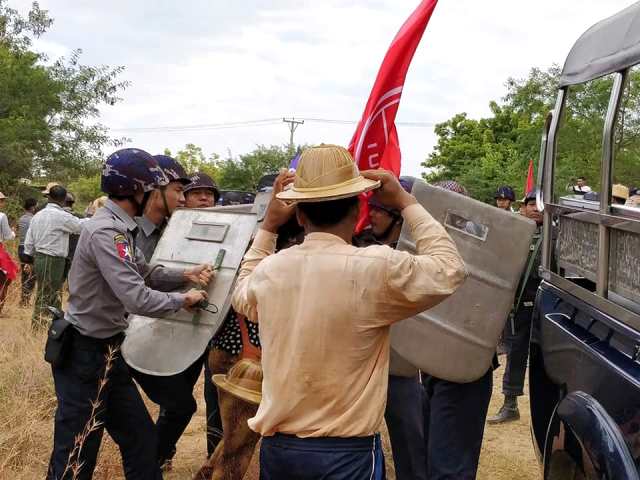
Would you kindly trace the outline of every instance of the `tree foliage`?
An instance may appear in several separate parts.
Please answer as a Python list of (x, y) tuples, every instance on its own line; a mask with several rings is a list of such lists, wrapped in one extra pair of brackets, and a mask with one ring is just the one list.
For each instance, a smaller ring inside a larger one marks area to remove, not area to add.
[(123, 139), (110, 139), (106, 128), (97, 121), (100, 105), (113, 105), (120, 100), (119, 93), (128, 85), (119, 79), (123, 67), (91, 66), (82, 65), (80, 61), (81, 50), (76, 50), (68, 57), (50, 61), (44, 54), (32, 50), (32, 39), (44, 34), (54, 21), (35, 1), (26, 18), (7, 6), (6, 0), (0, 0), (0, 187), (11, 192), (19, 178), (46, 178), (52, 180), (66, 180), (94, 174), (98, 171), (102, 155), (102, 146), (118, 146)]
[[(490, 102), (491, 116), (477, 120), (468, 118), (463, 112), (436, 126), (437, 145), (423, 164), (429, 171), (422, 175), (429, 181), (455, 179), (463, 183), (474, 197), (484, 201), (492, 201), (493, 193), (499, 185), (512, 185), (518, 194), (524, 195), (524, 187), (528, 165), (531, 159), (537, 167), (541, 135), (546, 115), (554, 107), (560, 69), (555, 66), (546, 71), (534, 68), (526, 79), (509, 79), (506, 83), (507, 92), (501, 102)], [(571, 185), (577, 176), (585, 176), (593, 188), (599, 189), (601, 150), (604, 120), (612, 86), (612, 78), (606, 77), (570, 89), (559, 133), (555, 184), (557, 193), (566, 193), (567, 186)], [(615, 150), (614, 181), (628, 185), (638, 185), (640, 178), (640, 72), (633, 71), (622, 102), (622, 111), (617, 124)]]

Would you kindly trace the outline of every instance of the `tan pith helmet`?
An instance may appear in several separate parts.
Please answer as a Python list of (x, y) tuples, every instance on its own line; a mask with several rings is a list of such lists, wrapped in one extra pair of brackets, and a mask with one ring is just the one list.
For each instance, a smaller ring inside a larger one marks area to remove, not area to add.
[(46, 196), (50, 194), (50, 189), (54, 187), (55, 186), (57, 186), (61, 185), (57, 182), (49, 182), (46, 186), (45, 190), (43, 190), (42, 194)]
[(627, 200), (629, 197), (629, 188), (624, 185), (620, 184), (614, 184), (612, 187), (612, 196), (614, 197), (621, 198)]
[(379, 187), (381, 182), (367, 179), (360, 175), (358, 168), (348, 150), (340, 146), (323, 144), (319, 146), (308, 148), (302, 152), (298, 165), (294, 182), (290, 188), (278, 194), (276, 198), (289, 202), (318, 202), (342, 199), (352, 197)]
[(6, 199), (7, 198), (1, 191), (0, 194), (0, 200)]
[(212, 380), (217, 387), (241, 399), (254, 404), (260, 404), (262, 396), (262, 383), (263, 375), (260, 363), (253, 359), (245, 358), (233, 365), (227, 374), (219, 374), (213, 375)]

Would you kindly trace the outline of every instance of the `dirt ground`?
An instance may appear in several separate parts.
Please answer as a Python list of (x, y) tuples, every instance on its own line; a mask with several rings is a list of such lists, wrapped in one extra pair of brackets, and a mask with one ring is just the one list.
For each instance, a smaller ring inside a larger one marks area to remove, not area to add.
[[(0, 319), (0, 426), (0, 480), (24, 480), (44, 477), (52, 441), (53, 415), (56, 403), (50, 370), (42, 358), (44, 334), (32, 334), (30, 327), (30, 309), (17, 307), (18, 288), (14, 285), (11, 289), (8, 303)], [(502, 426), (487, 426), (485, 434), (478, 475), (478, 479), (507, 480), (526, 480), (539, 478), (539, 468), (533, 452), (529, 430), (529, 402), (525, 395), (520, 404), (522, 420)], [(173, 471), (165, 475), (165, 480), (189, 480), (205, 459), (205, 420), (203, 394), (203, 378), (198, 381), (196, 396), (199, 404), (198, 410), (178, 445)], [(123, 479), (119, 453), (110, 438), (105, 435), (94, 479)], [(494, 375), (494, 394), (488, 414), (494, 413), (499, 407), (502, 399), (500, 392), (502, 368)], [(157, 415), (157, 407), (148, 403), (152, 416)], [(246, 476), (247, 480), (257, 480), (257, 471)], [(395, 480), (395, 476), (391, 473), (388, 480)]]

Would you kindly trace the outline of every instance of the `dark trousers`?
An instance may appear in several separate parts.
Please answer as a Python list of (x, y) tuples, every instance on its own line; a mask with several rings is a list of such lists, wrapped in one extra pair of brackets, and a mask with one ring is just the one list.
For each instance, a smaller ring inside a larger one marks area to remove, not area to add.
[(163, 465), (166, 461), (174, 456), (177, 442), (183, 433), (197, 409), (197, 403), (193, 395), (193, 390), (202, 369), (205, 356), (203, 355), (184, 371), (178, 374), (169, 376), (154, 376), (131, 369), (132, 375), (148, 397), (161, 408), (156, 422), (157, 432), (157, 453), (156, 458), (159, 465)]
[(18, 251), (19, 258), (21, 263), (21, 304), (24, 306), (28, 304), (36, 283), (36, 279), (33, 270), (33, 266), (31, 263), (32, 259), (24, 254), (24, 246), (20, 244)]
[(34, 260), (34, 269), (37, 282), (37, 288), (32, 321), (32, 326), (34, 329), (43, 328), (47, 326), (50, 315), (46, 308), (50, 305), (61, 309), (61, 292), (64, 281), (64, 271), (66, 259), (62, 257), (51, 256), (39, 253), (35, 253)]
[(454, 383), (423, 374), (424, 402), (424, 427), (427, 456), (427, 479), (432, 480), (475, 480), (479, 460), (486, 416), (492, 391), (493, 369), (490, 369), (482, 378), (470, 383)]
[[(71, 328), (71, 346), (63, 366), (52, 368), (58, 405), (55, 415), (54, 444), (47, 476), (47, 480), (67, 480), (73, 478), (84, 480), (92, 478), (103, 433), (105, 428), (119, 447), (122, 457), (126, 480), (161, 480), (161, 473), (155, 460), (156, 448), (156, 437), (153, 423), (135, 385), (130, 376), (128, 367), (117, 352), (110, 370), (106, 375), (107, 381), (98, 398), (99, 384), (105, 373), (107, 344), (81, 335)], [(81, 434), (91, 420), (92, 404), (97, 398), (99, 402), (95, 417), (96, 423), (82, 445), (80, 458), (73, 458), (81, 468), (78, 476), (74, 476), (67, 467), (73, 464), (69, 459), (75, 445), (76, 436)]]
[(223, 433), (222, 428), (222, 423), (217, 390), (212, 380), (212, 372), (210, 368), (208, 358), (209, 350), (208, 348), (205, 354), (204, 369), (205, 373), (204, 384), (204, 394), (207, 424), (206, 438), (208, 458), (212, 455), (216, 447), (222, 438)]
[(384, 459), (379, 435), (369, 437), (339, 438), (322, 437), (318, 438), (300, 438), (289, 435), (276, 434), (275, 436), (263, 438), (260, 453), (260, 480), (385, 480)]
[(503, 379), (503, 394), (510, 396), (519, 396), (523, 395), (525, 376), (528, 361), (529, 347), (529, 342), (531, 334), (533, 307), (522, 307), (516, 312), (512, 326), (512, 321), (507, 322), (504, 333), (504, 339), (507, 350), (507, 359)]
[(389, 375), (387, 402), (385, 413), (385, 418), (390, 437), (397, 480), (426, 480), (426, 460), (423, 413), (422, 409), (423, 393), (418, 375), (411, 377)]

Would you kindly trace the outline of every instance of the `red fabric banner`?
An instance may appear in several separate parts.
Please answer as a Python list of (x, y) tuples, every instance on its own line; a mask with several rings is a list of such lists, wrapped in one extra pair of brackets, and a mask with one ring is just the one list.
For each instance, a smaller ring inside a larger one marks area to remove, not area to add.
[(533, 191), (535, 187), (535, 183), (534, 166), (533, 160), (530, 160), (525, 188), (524, 196), (526, 196), (529, 192)]
[[(423, 0), (403, 25), (392, 42), (383, 60), (361, 119), (350, 143), (349, 149), (356, 163), (361, 170), (382, 168), (393, 172), (395, 176), (400, 176), (401, 158), (399, 142), (395, 125), (395, 120), (401, 97), (406, 75), (416, 49), (420, 41), (437, 3), (437, 0)], [(363, 200), (358, 230), (359, 232), (368, 222), (367, 204)]]

